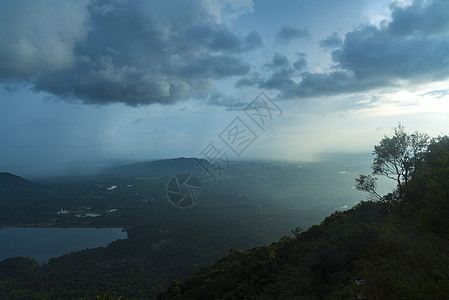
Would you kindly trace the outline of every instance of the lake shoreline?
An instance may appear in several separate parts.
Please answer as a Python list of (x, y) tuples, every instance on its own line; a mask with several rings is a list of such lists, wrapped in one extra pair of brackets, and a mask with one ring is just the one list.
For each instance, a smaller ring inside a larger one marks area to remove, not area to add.
[(5, 228), (11, 227), (15, 227), (26, 228), (26, 227), (33, 228), (82, 228), (121, 228), (123, 232), (127, 232), (133, 226), (125, 225), (121, 226), (115, 225), (85, 225), (81, 224), (65, 225), (57, 225), (49, 223), (35, 223), (33, 224), (16, 224), (0, 225), (0, 229)]
[(48, 262), (53, 258), (59, 257), (70, 253), (83, 251), (87, 249), (92, 249), (102, 247), (106, 247), (114, 241), (128, 239), (128, 234), (123, 227), (100, 227), (78, 226), (74, 227), (62, 226), (37, 226), (46, 224), (38, 223), (40, 224), (26, 224), (31, 226), (24, 226), (4, 227), (0, 231), (0, 261), (10, 258), (17, 257), (28, 257), (33, 259), (41, 265)]

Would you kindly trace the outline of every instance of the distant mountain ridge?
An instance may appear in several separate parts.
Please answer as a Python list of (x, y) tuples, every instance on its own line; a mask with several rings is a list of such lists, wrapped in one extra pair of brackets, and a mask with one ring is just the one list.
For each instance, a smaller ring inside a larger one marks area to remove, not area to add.
[(198, 166), (198, 159), (194, 158), (179, 157), (179, 158), (166, 159), (134, 163), (117, 166), (112, 167), (105, 170), (104, 174), (112, 176), (117, 176), (121, 177), (128, 176), (163, 176), (161, 175), (171, 176), (176, 174), (185, 172), (188, 173), (197, 173), (202, 170)]
[(19, 176), (8, 173), (0, 173), (0, 225), (22, 223), (30, 223), (42, 220), (43, 216), (47, 216), (48, 210), (45, 206), (49, 204), (49, 194), (46, 188), (31, 182)]
[(3, 196), (14, 196), (18, 197), (23, 196), (27, 196), (31, 193), (40, 193), (44, 192), (44, 188), (41, 187), (19, 176), (9, 173), (4, 172), (0, 172), (0, 201)]

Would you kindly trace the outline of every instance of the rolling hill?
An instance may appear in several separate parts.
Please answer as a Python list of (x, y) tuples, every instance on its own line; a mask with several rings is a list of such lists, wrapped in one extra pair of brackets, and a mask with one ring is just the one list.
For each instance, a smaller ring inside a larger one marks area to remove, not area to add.
[(0, 173), (0, 224), (17, 223), (31, 223), (37, 221), (41, 221), (43, 216), (48, 216), (49, 209), (45, 206), (49, 204), (50, 195), (47, 189), (31, 182), (21, 177), (8, 173)]
[(103, 172), (103, 176), (120, 177), (126, 177), (149, 176), (172, 176), (178, 173), (197, 173), (201, 170), (196, 166), (198, 161), (194, 158), (189, 158), (181, 157), (179, 158), (167, 159), (133, 163), (116, 166), (108, 168)]

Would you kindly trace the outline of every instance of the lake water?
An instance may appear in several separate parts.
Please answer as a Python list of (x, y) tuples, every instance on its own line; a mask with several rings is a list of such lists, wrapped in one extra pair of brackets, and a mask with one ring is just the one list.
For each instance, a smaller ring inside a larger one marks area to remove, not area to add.
[(90, 248), (105, 246), (115, 240), (127, 238), (127, 232), (122, 232), (122, 228), (59, 228), (37, 227), (6, 227), (0, 229), (0, 261), (9, 258), (19, 256), (29, 257), (34, 259), (41, 264), (47, 262), (51, 258), (61, 256), (65, 254)]

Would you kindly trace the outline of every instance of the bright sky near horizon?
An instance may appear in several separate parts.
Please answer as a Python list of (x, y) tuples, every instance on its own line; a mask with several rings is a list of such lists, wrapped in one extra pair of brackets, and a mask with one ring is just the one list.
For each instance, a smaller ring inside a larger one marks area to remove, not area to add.
[[(304, 0), (262, 1), (240, 0), (180, 0), (168, 1), (116, 0), (100, 1), (18, 0), (0, 2), (0, 170), (26, 176), (61, 171), (74, 162), (107, 159), (149, 159), (198, 156), (212, 142), (233, 160), (263, 158), (269, 159), (306, 160), (321, 152), (369, 152), (384, 135), (390, 135), (399, 122), (409, 131), (419, 130), (433, 136), (449, 133), (449, 1), (445, 0)], [(262, 129), (244, 110), (260, 92), (264, 92), (281, 111), (273, 111)], [(236, 128), (240, 119), (250, 135), (236, 137), (231, 141), (228, 129)]]

